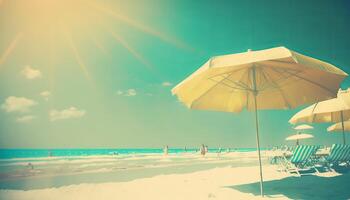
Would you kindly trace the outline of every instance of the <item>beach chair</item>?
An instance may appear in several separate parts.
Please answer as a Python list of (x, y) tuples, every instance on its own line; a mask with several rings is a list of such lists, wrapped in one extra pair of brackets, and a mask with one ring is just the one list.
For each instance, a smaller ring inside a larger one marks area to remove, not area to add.
[(318, 146), (306, 145), (300, 145), (295, 148), (293, 152), (291, 157), (289, 159), (285, 157), (284, 158), (282, 163), (281, 163), (284, 168), (284, 170), (290, 173), (295, 173), (299, 176), (301, 176), (300, 171), (305, 169), (309, 169), (311, 168), (318, 172), (316, 168), (313, 164), (312, 158), (315, 154), (319, 147)]
[(333, 167), (343, 163), (349, 165), (350, 159), (350, 145), (338, 144), (333, 144), (330, 151), (330, 154), (326, 157), (324, 159), (326, 166), (329, 170), (334, 171)]

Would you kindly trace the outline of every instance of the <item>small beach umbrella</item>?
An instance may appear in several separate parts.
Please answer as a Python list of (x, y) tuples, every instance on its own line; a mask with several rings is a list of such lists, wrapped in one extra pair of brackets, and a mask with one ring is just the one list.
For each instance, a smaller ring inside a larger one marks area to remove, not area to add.
[(299, 145), (299, 140), (313, 138), (314, 136), (310, 134), (301, 133), (297, 133), (297, 134), (292, 135), (286, 138), (285, 140), (289, 141), (294, 140), (296, 140), (296, 144)]
[(341, 70), (330, 64), (316, 59), (299, 54), (284, 47), (279, 47), (258, 51), (250, 51), (242, 53), (212, 57), (201, 67), (191, 75), (172, 89), (172, 93), (178, 97), (186, 106), (192, 109), (198, 109), (229, 112), (240, 112), (244, 109), (255, 112), (256, 140), (259, 160), (260, 172), (260, 187), (261, 195), (263, 195), (263, 179), (260, 150), (258, 115), (258, 110), (263, 109), (287, 109), (294, 108), (301, 105), (335, 97), (340, 84), (347, 74)]
[[(309, 138), (308, 137), (309, 134), (301, 134), (301, 131), (304, 130), (309, 130), (315, 128), (311, 126), (306, 124), (301, 124), (303, 125), (299, 125), (293, 128), (298, 131), (298, 135), (297, 133), (298, 136), (296, 136), (298, 139), (295, 140), (297, 140), (296, 145), (300, 145), (299, 144), (299, 138), (298, 137), (302, 137), (300, 138), (303, 139)], [(289, 136), (286, 140), (289, 140), (291, 139), (287, 139), (289, 138)], [(313, 137), (312, 134), (311, 136)], [(305, 137), (306, 137), (306, 138), (302, 138)]]
[[(318, 123), (341, 122), (342, 125), (344, 121), (350, 118), (350, 90), (339, 90), (337, 98), (319, 102), (312, 105), (300, 111), (293, 116), (289, 121), (290, 123), (295, 124), (300, 122), (313, 123)], [(342, 130), (343, 134), (343, 143), (346, 144), (345, 137), (345, 130)]]
[(306, 124), (301, 124), (303, 125), (299, 125), (293, 128), (296, 130), (306, 130), (313, 129), (315, 128), (311, 126)]

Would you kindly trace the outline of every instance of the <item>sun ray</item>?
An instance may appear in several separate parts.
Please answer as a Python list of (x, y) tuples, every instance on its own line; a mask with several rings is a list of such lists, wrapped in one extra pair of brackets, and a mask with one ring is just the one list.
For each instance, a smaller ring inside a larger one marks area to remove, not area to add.
[(150, 62), (146, 59), (136, 50), (120, 35), (115, 32), (116, 31), (109, 30), (113, 38), (119, 43), (129, 52), (141, 63), (148, 69), (152, 72), (152, 74), (161, 79), (163, 77), (154, 67)]
[(126, 49), (139, 61), (147, 67), (153, 69), (153, 66), (137, 51), (130, 45), (129, 44), (125, 39), (120, 36), (120, 35), (113, 31), (110, 31), (112, 36), (116, 39), (118, 43), (119, 43)]
[(94, 3), (92, 7), (108, 15), (133, 27), (143, 32), (156, 37), (163, 41), (164, 41), (173, 45), (179, 48), (184, 49), (190, 51), (194, 51), (194, 49), (188, 45), (174, 38), (168, 36), (154, 29), (139, 22), (134, 19), (132, 19), (127, 16), (120, 13), (115, 12), (112, 10), (100, 4), (97, 4), (90, 1), (90, 3)]
[(93, 36), (91, 36), (92, 41), (96, 47), (104, 53), (104, 54), (109, 55), (109, 54), (106, 48)]
[(7, 58), (13, 51), (17, 45), (19, 40), (22, 38), (23, 34), (20, 32), (18, 33), (17, 33), (15, 37), (7, 48), (1, 56), (0, 59), (0, 68), (4, 62), (5, 62)]
[(74, 42), (71, 34), (65, 26), (63, 29), (64, 35), (65, 35), (68, 42), (69, 46), (72, 51), (75, 58), (77, 62), (84, 74), (86, 78), (90, 81), (91, 81), (91, 77), (84, 62), (83, 61), (79, 52)]

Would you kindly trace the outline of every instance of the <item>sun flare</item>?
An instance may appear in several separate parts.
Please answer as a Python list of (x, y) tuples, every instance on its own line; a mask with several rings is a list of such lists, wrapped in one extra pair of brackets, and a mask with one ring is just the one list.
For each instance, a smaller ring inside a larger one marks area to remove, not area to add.
[[(120, 31), (124, 26), (128, 26), (128, 31), (136, 31), (142, 34), (146, 34), (165, 42), (180, 48), (187, 48), (185, 44), (135, 19), (135, 15), (132, 16), (122, 11), (115, 3), (90, 0), (85, 1), (79, 0), (72, 1), (68, 0), (28, 0), (24, 1), (16, 0), (11, 1), (5, 0), (0, 5), (2, 17), (6, 16), (6, 20), (2, 20), (0, 25), (10, 33), (4, 43), (4, 48), (0, 50), (0, 70), (9, 59), (14, 58), (10, 55), (15, 54), (17, 46), (24, 42), (26, 47), (33, 46), (40, 47), (45, 53), (48, 48), (48, 57), (52, 59), (48, 66), (54, 65), (53, 58), (60, 57), (59, 52), (69, 53), (81, 70), (86, 79), (91, 80), (91, 75), (89, 70), (92, 66), (84, 60), (81, 43), (90, 43), (96, 47), (99, 51), (105, 55), (109, 54), (106, 44), (101, 37), (107, 34), (130, 53), (141, 65), (149, 69), (153, 67), (149, 61), (138, 51), (136, 47), (131, 45), (123, 35), (126, 31)], [(60, 51), (55, 51), (55, 48), (60, 48)]]

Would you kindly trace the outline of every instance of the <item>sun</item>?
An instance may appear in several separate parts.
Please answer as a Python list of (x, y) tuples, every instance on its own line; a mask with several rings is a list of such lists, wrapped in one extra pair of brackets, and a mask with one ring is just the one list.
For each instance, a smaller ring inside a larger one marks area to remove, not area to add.
[[(5, 48), (0, 53), (0, 70), (15, 51), (17, 46), (25, 40), (30, 41), (34, 45), (49, 49), (55, 48), (52, 43), (65, 44), (64, 51), (70, 53), (74, 58), (77, 64), (86, 78), (91, 81), (91, 75), (89, 72), (89, 63), (85, 62), (79, 46), (76, 41), (76, 38), (86, 38), (85, 41), (91, 42), (97, 49), (106, 54), (107, 50), (101, 40), (101, 32), (109, 34), (114, 40), (122, 46), (139, 61), (141, 65), (149, 68), (153, 65), (133, 46), (128, 42), (120, 31), (116, 28), (118, 24), (122, 24), (135, 31), (155, 37), (162, 41), (173, 45), (180, 48), (189, 48), (186, 44), (155, 29), (131, 17), (120, 8), (113, 1), (81, 0), (0, 0), (0, 17), (4, 18), (0, 23), (1, 29), (6, 30), (11, 30), (13, 34), (4, 43)], [(52, 55), (47, 56), (52, 58)]]

